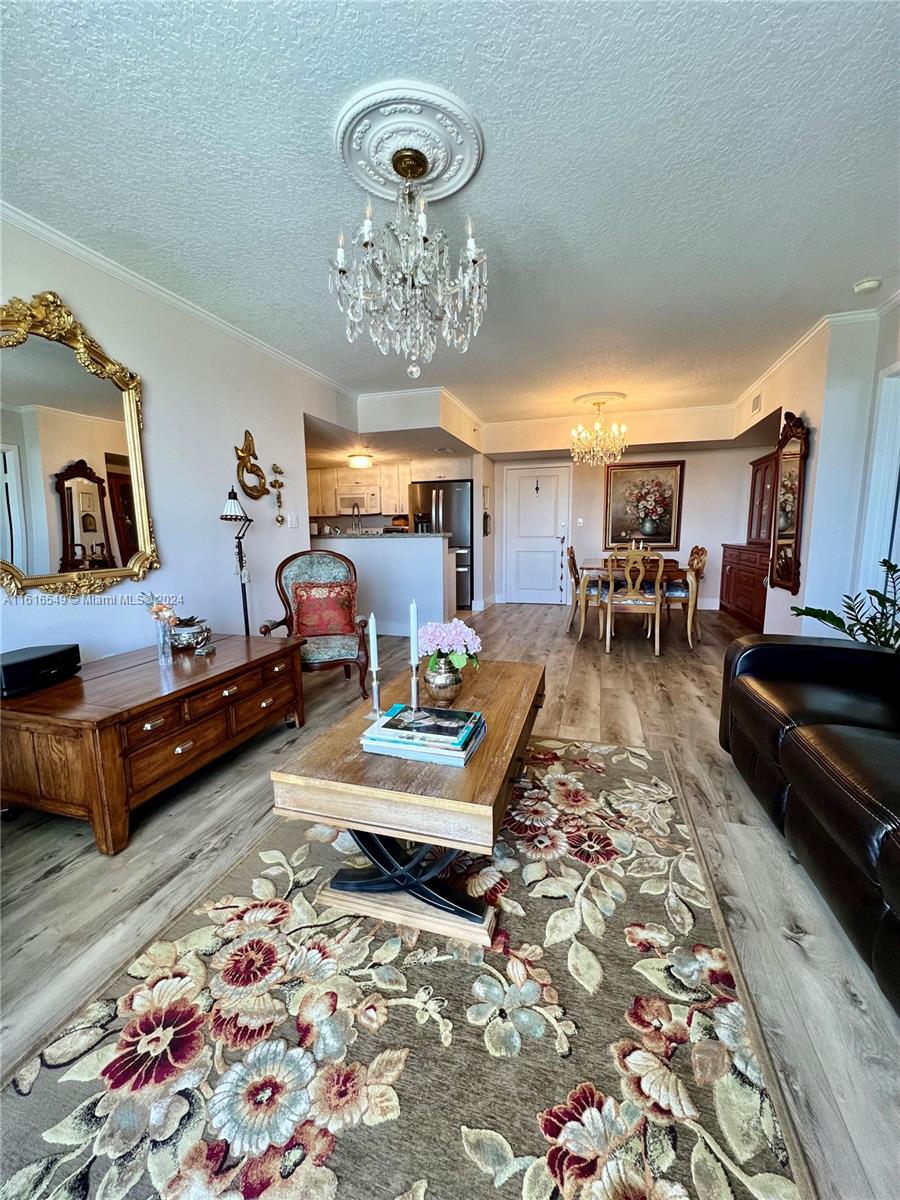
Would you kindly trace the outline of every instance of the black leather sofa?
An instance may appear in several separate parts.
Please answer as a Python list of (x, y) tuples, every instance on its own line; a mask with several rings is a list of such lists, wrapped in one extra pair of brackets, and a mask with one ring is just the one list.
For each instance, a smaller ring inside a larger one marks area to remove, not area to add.
[(726, 651), (719, 740), (817, 886), (896, 1009), (900, 1012), (900, 656), (887, 650), (843, 640), (753, 634), (734, 641)]

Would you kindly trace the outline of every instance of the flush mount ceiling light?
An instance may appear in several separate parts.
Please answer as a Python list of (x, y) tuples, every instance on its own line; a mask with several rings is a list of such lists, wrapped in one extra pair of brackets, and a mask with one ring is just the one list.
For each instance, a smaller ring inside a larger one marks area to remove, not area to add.
[(627, 448), (627, 425), (614, 422), (608, 427), (601, 414), (604, 407), (621, 403), (626, 399), (626, 394), (618, 392), (596, 392), (583, 394), (575, 398), (574, 404), (578, 406), (589, 404), (595, 409), (596, 418), (592, 427), (586, 428), (581, 422), (571, 430), (570, 454), (576, 464), (592, 466), (608, 465), (619, 461)]
[(348, 464), (351, 469), (370, 469), (373, 465), (373, 457), (368, 454), (353, 454), (348, 457)]
[(858, 295), (866, 295), (875, 292), (881, 287), (882, 281), (881, 277), (869, 277), (856, 282), (853, 286), (854, 293)]
[(440, 88), (400, 80), (359, 91), (340, 112), (335, 133), (336, 144), (352, 176), (363, 187), (381, 198), (395, 198), (395, 216), (376, 232), (371, 201), (366, 204), (364, 218), (347, 245), (342, 232), (329, 270), (329, 287), (346, 319), (346, 336), (353, 344), (364, 328), (383, 355), (392, 351), (406, 359), (409, 378), (419, 378), (422, 363), (432, 361), (439, 331), (447, 345), (465, 354), (483, 321), (486, 304), (487, 279), (485, 250), (477, 248), (471, 219), (467, 221), (467, 240), (454, 273), (448, 239), (442, 230), (429, 230), (427, 201), (448, 197), (466, 184), (477, 171), (483, 152), (483, 136), (474, 115), (458, 97)]

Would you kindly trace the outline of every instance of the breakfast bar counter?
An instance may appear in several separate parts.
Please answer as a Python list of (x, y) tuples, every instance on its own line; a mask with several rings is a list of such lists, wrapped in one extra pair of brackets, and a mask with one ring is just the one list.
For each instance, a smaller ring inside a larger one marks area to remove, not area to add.
[(311, 549), (331, 550), (346, 556), (355, 564), (358, 580), (357, 605), (360, 616), (375, 612), (379, 631), (387, 635), (404, 636), (409, 632), (409, 602), (416, 598), (420, 623), (450, 621), (456, 610), (456, 554), (449, 546), (449, 534), (410, 534), (389, 535), (346, 534), (339, 536), (315, 536), (311, 538)]

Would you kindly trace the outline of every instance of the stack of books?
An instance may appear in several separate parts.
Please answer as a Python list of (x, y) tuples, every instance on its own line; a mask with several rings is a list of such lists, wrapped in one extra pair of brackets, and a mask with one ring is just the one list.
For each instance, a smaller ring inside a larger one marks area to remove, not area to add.
[(368, 752), (418, 761), (461, 767), (466, 765), (485, 736), (486, 727), (482, 712), (427, 708), (414, 710), (409, 705), (395, 704), (374, 723), (360, 739), (363, 749)]

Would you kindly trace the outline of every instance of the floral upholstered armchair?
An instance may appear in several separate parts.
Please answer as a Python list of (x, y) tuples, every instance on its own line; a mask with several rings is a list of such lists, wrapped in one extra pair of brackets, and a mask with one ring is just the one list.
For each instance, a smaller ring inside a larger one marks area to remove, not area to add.
[(261, 623), (259, 631), (264, 637), (283, 626), (289, 636), (304, 638), (301, 657), (303, 671), (319, 671), (342, 667), (348, 680), (354, 665), (358, 668), (360, 694), (366, 699), (366, 676), (368, 669), (368, 652), (366, 640), (367, 619), (356, 617), (356, 570), (352, 561), (339, 553), (322, 550), (308, 550), (287, 557), (276, 569), (276, 588), (284, 608), (284, 616)]

